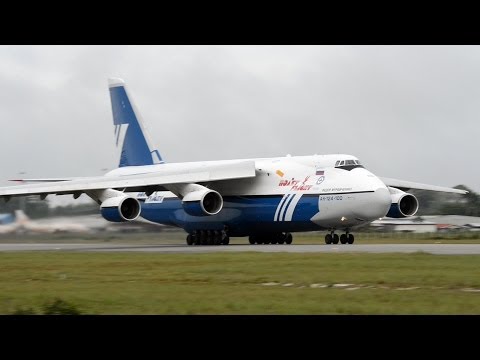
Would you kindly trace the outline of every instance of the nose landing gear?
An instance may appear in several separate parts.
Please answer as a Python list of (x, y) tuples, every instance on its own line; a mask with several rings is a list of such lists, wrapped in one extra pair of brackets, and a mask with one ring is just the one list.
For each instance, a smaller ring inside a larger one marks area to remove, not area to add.
[(352, 234), (348, 234), (347, 238), (348, 237), (349, 238), (347, 240), (348, 244), (353, 244), (354, 242), (354, 235)]
[(348, 230), (346, 230), (346, 234), (342, 234), (340, 237), (336, 234), (334, 234), (334, 230), (331, 230), (330, 234), (325, 235), (325, 243), (328, 244), (338, 244), (340, 240), (341, 245), (342, 244), (353, 244), (354, 240), (354, 238), (353, 234), (350, 234)]
[(339, 236), (336, 234), (334, 234), (334, 230), (331, 230), (331, 233), (326, 235), (325, 238), (325, 243), (328, 244), (338, 244), (339, 240)]

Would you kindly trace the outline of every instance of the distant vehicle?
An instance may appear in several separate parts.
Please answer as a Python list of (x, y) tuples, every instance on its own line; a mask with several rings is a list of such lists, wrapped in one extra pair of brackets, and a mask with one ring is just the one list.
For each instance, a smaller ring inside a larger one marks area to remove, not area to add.
[[(416, 215), (419, 205), (415, 196), (404, 191), (418, 189), (465, 194), (463, 190), (378, 177), (367, 170), (356, 156), (340, 154), (195, 162), (166, 164), (156, 147), (152, 146), (136, 107), (132, 102), (124, 80), (110, 78), (109, 85), (117, 147), (121, 150), (119, 168), (109, 172), (105, 176), (55, 179), (29, 179), (41, 184), (0, 188), (0, 198), (8, 199), (13, 196), (38, 195), (43, 199), (49, 194), (71, 194), (77, 199), (83, 192), (99, 204), (102, 217), (113, 222), (127, 222), (142, 217), (153, 222), (181, 227), (188, 233), (186, 240), (189, 245), (211, 245), (228, 244), (230, 236), (248, 236), (251, 244), (292, 243), (292, 232), (325, 230), (325, 243), (351, 244), (355, 241), (351, 230), (383, 217), (401, 218)], [(215, 140), (219, 137), (237, 136), (232, 133), (218, 134), (213, 126), (207, 139), (199, 139), (197, 146), (218, 146)], [(181, 134), (170, 134), (166, 122), (163, 127), (165, 136), (177, 136), (179, 146), (190, 147), (191, 151), (195, 151), (194, 145), (182, 142)], [(341, 143), (341, 135), (319, 126), (318, 133), (319, 143), (323, 136), (338, 136)], [(300, 129), (292, 133), (292, 137), (302, 137)], [(339, 238), (335, 231), (344, 232)], [(394, 142), (392, 146), (400, 146)]]
[(0, 214), (0, 225), (4, 225), (12, 223), (15, 221), (15, 218), (13, 214), (9, 213), (4, 213), (6, 214)]
[(13, 222), (9, 222), (8, 224), (0, 224), (0, 234), (9, 234), (14, 233), (16, 232), (18, 228), (18, 224), (17, 224), (14, 219)]
[(38, 221), (31, 220), (22, 210), (15, 210), (15, 214), (16, 220), (15, 224), (16, 228), (16, 231), (23, 231), (35, 233), (50, 233), (65, 232), (86, 233), (91, 232), (90, 228), (82, 224), (70, 222), (54, 222), (46, 220)]

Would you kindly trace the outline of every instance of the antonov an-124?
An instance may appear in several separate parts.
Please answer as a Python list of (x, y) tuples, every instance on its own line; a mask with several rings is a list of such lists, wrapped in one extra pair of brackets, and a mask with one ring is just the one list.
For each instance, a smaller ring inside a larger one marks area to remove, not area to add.
[(129, 222), (141, 217), (153, 222), (183, 228), (187, 234), (186, 241), (188, 245), (228, 245), (231, 237), (248, 237), (250, 244), (291, 244), (294, 232), (326, 231), (326, 244), (352, 244), (354, 240), (353, 230), (380, 218), (387, 217), (400, 218), (412, 216), (417, 212), (419, 205), (415, 196), (406, 192), (410, 189), (419, 189), (464, 194), (464, 190), (378, 177), (367, 170), (356, 156), (339, 154), (177, 163), (167, 163), (153, 145), (124, 81), (120, 79), (109, 79), (109, 84), (116, 144), (121, 153), (118, 167), (103, 176), (53, 179), (24, 179), (26, 184), (0, 188), (0, 197), (7, 201), (14, 196), (38, 195), (43, 199), (50, 194), (72, 194), (75, 199), (84, 193), (99, 204), (101, 215), (107, 220), (114, 222)]

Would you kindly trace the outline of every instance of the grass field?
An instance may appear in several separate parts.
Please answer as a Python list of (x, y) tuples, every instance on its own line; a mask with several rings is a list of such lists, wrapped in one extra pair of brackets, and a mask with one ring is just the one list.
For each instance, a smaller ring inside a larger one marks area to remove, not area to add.
[(22, 312), (44, 313), (46, 305), (60, 299), (84, 314), (480, 314), (480, 256), (446, 256), (423, 254), (323, 254), (248, 253), (184, 254), (105, 253), (32, 252), (28, 253), (0, 253), (0, 313), (7, 314)]

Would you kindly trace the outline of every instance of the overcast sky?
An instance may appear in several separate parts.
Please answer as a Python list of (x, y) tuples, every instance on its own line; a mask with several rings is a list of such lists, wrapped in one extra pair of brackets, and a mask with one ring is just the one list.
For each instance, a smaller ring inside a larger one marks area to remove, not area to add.
[(376, 175), (444, 186), (463, 184), (480, 193), (480, 168), (478, 159), (480, 147), (480, 46), (0, 46), (0, 185), (11, 185), (6, 179), (21, 177), (51, 177), (100, 175), (118, 165), (107, 81), (107, 77), (120, 77), (124, 79), (164, 159), (173, 162), (336, 153), (356, 155)]

